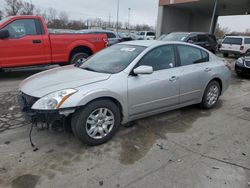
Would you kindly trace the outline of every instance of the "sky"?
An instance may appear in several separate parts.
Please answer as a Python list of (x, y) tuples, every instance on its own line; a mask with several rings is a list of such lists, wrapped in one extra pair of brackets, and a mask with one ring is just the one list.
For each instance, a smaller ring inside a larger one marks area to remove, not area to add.
[[(111, 21), (116, 21), (117, 8), (117, 4), (118, 0), (26, 0), (31, 1), (38, 7), (42, 10), (52, 7), (60, 11), (64, 11), (68, 14), (70, 19), (85, 20), (91, 18), (101, 18), (104, 20), (108, 21), (110, 15)], [(120, 9), (119, 20), (123, 22), (127, 22), (128, 20), (129, 8), (131, 8), (131, 14), (130, 24), (147, 24), (155, 27), (157, 20), (158, 4), (159, 0), (120, 0)], [(233, 16), (219, 17), (218, 23), (223, 27), (228, 27), (232, 31), (245, 31), (246, 29), (250, 29), (250, 15), (246, 16)], [(0, 4), (3, 4), (4, 0), (0, 0)]]
[[(32, 0), (33, 4), (44, 9), (51, 7), (55, 8), (59, 11), (63, 11), (67, 12), (71, 19), (83, 19), (85, 20), (89, 18), (101, 18), (108, 21), (110, 16), (112, 21), (117, 21), (117, 4), (118, 0)], [(157, 18), (158, 4), (158, 0), (120, 0), (120, 9), (119, 20), (123, 22), (127, 22), (128, 20), (129, 8), (131, 8), (130, 16), (131, 18), (130, 20), (132, 24), (141, 23), (141, 24), (145, 23), (151, 25), (156, 25)]]

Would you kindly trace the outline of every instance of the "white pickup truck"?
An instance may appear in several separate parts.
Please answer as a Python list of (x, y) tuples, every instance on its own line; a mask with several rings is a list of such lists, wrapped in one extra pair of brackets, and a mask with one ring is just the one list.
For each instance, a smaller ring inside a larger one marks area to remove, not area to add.
[(250, 36), (227, 36), (229, 37), (225, 37), (222, 43), (220, 50), (223, 54), (224, 57), (228, 57), (230, 54), (239, 55), (243, 55), (250, 51)]

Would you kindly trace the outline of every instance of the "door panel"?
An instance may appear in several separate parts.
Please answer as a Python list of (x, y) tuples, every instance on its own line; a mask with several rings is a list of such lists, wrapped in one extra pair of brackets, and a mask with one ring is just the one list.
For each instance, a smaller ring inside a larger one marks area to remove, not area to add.
[(202, 97), (204, 85), (205, 85), (210, 76), (209, 75), (210, 68), (206, 67), (206, 63), (205, 62), (209, 61), (209, 54), (206, 52), (198, 48), (192, 46), (182, 45), (178, 45), (177, 48), (179, 53), (181, 66), (180, 69), (180, 104), (196, 101)]
[(34, 19), (19, 19), (21, 20), (16, 20), (11, 23), (4, 28), (9, 31), (10, 35), (9, 39), (0, 40), (0, 50), (1, 48), (0, 58), (1, 66), (4, 67), (22, 66), (31, 65), (41, 64), (47, 62), (49, 58), (45, 54), (45, 48), (46, 48), (43, 35), (37, 35), (36, 27)]
[(204, 69), (205, 69), (204, 65), (202, 63), (200, 64), (195, 64), (182, 67), (181, 66), (180, 87), (180, 104), (185, 103), (199, 99), (203, 93), (203, 89), (204, 85), (205, 84), (207, 79), (205, 73)]
[(129, 109), (129, 115), (136, 115), (145, 112), (153, 111), (154, 110), (165, 107), (177, 105), (179, 101), (179, 72), (179, 68), (174, 68), (172, 69), (168, 69), (160, 71), (157, 71), (150, 75), (129, 76), (128, 81), (128, 87)]
[(179, 69), (176, 65), (176, 59), (175, 50), (174, 46), (170, 45), (166, 45), (157, 47), (146, 54), (140, 61), (135, 68), (141, 66), (151, 66), (154, 71), (152, 74), (146, 75), (128, 76), (128, 88), (129, 110), (129, 115), (136, 115), (142, 113), (153, 111), (161, 108), (173, 106), (178, 104), (179, 100), (179, 75), (180, 77)]
[[(40, 64), (46, 62), (45, 53), (45, 47), (43, 43), (43, 40), (41, 36), (27, 36), (20, 39), (9, 39), (1, 41), (0, 42), (0, 48), (4, 50), (1, 50), (3, 53), (0, 54), (0, 58), (2, 61), (2, 66), (5, 67), (18, 66), (31, 65)], [(40, 41), (40, 43), (34, 43), (34, 41)]]

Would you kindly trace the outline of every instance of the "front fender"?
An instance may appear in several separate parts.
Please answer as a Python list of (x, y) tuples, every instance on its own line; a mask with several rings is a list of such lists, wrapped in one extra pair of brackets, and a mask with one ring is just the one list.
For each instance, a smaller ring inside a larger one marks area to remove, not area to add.
[(111, 91), (104, 88), (102, 89), (96, 89), (85, 92), (78, 92), (65, 101), (61, 107), (61, 109), (66, 108), (72, 108), (82, 107), (86, 105), (92, 101), (97, 99), (104, 98), (110, 98), (114, 99), (119, 102), (122, 108), (123, 120), (124, 121), (126, 121), (128, 118), (128, 109), (126, 101), (123, 97), (116, 93)]

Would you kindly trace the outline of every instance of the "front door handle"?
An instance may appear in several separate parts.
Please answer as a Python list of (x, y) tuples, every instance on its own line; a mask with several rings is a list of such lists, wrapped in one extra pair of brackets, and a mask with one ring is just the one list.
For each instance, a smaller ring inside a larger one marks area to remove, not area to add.
[(205, 70), (205, 72), (209, 72), (213, 69), (209, 68), (205, 68), (204, 72)]
[(169, 80), (169, 81), (174, 82), (178, 80), (178, 77), (176, 76), (172, 76)]
[(33, 44), (40, 44), (41, 42), (41, 40), (33, 40)]

